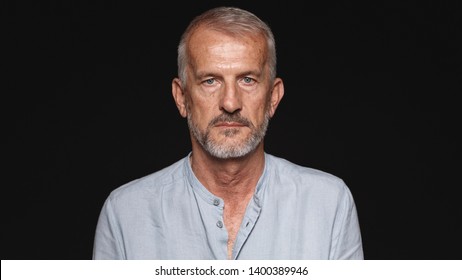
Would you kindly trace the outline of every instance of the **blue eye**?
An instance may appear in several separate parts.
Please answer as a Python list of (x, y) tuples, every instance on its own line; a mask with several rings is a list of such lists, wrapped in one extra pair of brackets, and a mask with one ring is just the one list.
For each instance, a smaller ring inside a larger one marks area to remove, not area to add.
[(253, 79), (249, 77), (244, 77), (243, 80), (245, 83), (249, 83), (253, 82)]
[(215, 82), (215, 79), (211, 78), (209, 79), (208, 79), (204, 81), (206, 84), (211, 85)]

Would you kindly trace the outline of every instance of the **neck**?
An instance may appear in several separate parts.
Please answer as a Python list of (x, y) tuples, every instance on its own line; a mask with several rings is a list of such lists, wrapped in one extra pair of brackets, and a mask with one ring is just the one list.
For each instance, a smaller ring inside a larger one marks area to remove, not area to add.
[(223, 159), (215, 158), (203, 150), (202, 147), (194, 149), (191, 158), (191, 164), (193, 172), (202, 184), (213, 194), (226, 200), (248, 197), (249, 195), (254, 193), (256, 185), (263, 171), (265, 162), (264, 157), (263, 142), (256, 149), (247, 155), (241, 158)]

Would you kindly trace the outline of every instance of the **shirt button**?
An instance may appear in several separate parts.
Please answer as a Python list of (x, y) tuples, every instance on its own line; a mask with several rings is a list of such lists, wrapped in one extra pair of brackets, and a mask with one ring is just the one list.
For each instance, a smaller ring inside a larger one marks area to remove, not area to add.
[(223, 227), (223, 223), (220, 221), (219, 220), (216, 224), (217, 227), (222, 228)]
[(218, 206), (220, 203), (219, 199), (214, 199), (213, 204), (214, 206)]

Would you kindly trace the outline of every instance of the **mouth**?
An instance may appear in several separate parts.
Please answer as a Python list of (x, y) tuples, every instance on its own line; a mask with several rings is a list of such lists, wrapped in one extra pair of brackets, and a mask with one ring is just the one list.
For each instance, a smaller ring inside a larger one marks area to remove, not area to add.
[(232, 128), (245, 127), (246, 125), (242, 123), (236, 122), (220, 122), (216, 124), (215, 123), (215, 127), (230, 128)]

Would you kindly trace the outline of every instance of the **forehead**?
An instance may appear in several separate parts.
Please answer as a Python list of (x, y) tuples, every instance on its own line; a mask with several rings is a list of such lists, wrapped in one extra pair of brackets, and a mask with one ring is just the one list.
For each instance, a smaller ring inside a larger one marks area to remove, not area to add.
[(188, 51), (193, 64), (200, 63), (201, 60), (211, 60), (215, 59), (230, 60), (252, 59), (261, 64), (267, 59), (267, 45), (264, 36), (260, 34), (252, 34), (248, 33), (244, 34), (233, 34), (204, 27), (198, 27), (190, 36), (188, 46)]

